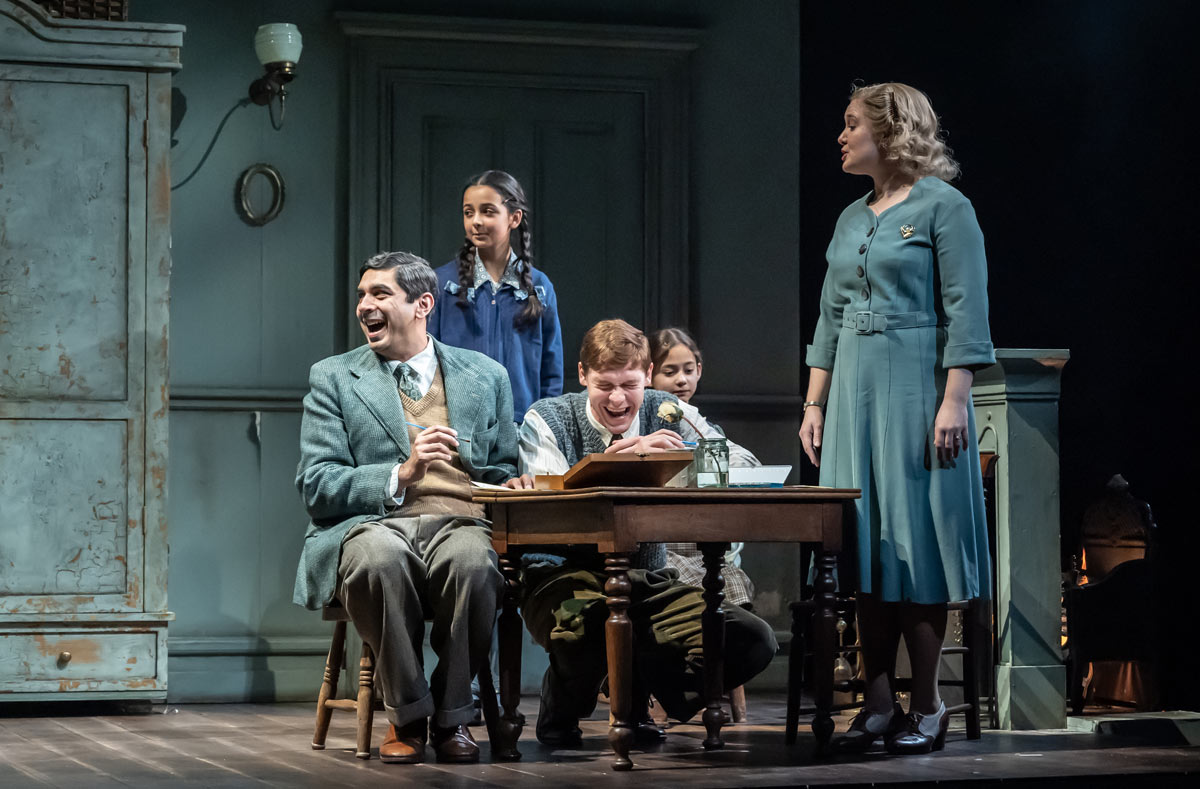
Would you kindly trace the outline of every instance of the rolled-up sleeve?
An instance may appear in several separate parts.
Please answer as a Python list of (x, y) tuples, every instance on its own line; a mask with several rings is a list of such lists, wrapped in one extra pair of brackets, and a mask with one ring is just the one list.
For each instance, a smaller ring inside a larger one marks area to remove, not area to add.
[(996, 362), (988, 321), (987, 268), (983, 236), (970, 202), (963, 198), (939, 212), (933, 239), (941, 285), (941, 299), (944, 312), (947, 338), (943, 356), (943, 366), (947, 368), (960, 367), (980, 368)]
[(521, 474), (540, 475), (564, 474), (570, 467), (558, 445), (554, 434), (546, 423), (536, 411), (531, 410), (526, 413), (519, 430), (519, 470)]

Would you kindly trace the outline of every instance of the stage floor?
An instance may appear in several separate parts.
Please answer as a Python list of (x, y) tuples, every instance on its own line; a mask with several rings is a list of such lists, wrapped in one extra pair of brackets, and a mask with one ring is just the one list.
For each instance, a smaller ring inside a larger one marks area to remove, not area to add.
[[(603, 704), (584, 727), (585, 744), (578, 750), (553, 750), (540, 745), (532, 735), (537, 698), (527, 697), (521, 707), (529, 719), (520, 744), (524, 760), (514, 763), (492, 763), (483, 727), (474, 729), (483, 758), (479, 765), (384, 765), (376, 759), (361, 761), (353, 756), (354, 720), (348, 713), (335, 713), (326, 751), (311, 750), (313, 711), (312, 704), (155, 705), (145, 714), (125, 714), (99, 706), (0, 705), (0, 787), (110, 787), (377, 786), (390, 780), (421, 787), (512, 787), (545, 782), (556, 787), (581, 786), (726, 787), (896, 785), (1057, 786), (1200, 786), (1200, 747), (1189, 746), (1186, 728), (1160, 717), (1102, 726), (1099, 731), (985, 732), (981, 740), (967, 741), (960, 716), (953, 720), (945, 751), (928, 756), (892, 757), (881, 751), (861, 757), (817, 761), (812, 758), (812, 739), (805, 719), (797, 746), (783, 745), (783, 697), (750, 695), (750, 722), (725, 728), (726, 749), (712, 753), (702, 750), (703, 728), (697, 725), (674, 725), (664, 746), (634, 752), (635, 771), (613, 774), (607, 742), (607, 709)], [(376, 750), (387, 726), (382, 712), (377, 715), (373, 744)], [(849, 716), (838, 717), (839, 732), (849, 723)]]

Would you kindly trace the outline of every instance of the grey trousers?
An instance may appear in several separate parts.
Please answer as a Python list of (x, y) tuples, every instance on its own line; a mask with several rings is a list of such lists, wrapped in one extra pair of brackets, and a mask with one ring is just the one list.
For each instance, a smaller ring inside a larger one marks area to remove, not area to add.
[[(472, 518), (424, 515), (413, 517), (391, 517), (355, 525), (343, 540), (338, 572), (338, 596), (359, 633), (375, 652), (378, 677), (389, 721), (397, 727), (430, 715), (437, 726), (448, 728), (467, 723), (474, 717), (471, 681), (488, 656), (503, 580), (492, 545), (489, 522)], [(439, 660), (428, 684), (423, 669), (424, 619), (432, 618), (431, 645)]]

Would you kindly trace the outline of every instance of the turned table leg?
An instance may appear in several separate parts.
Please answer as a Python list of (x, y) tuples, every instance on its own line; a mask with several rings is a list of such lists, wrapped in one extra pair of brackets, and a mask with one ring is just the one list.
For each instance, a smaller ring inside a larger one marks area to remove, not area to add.
[(492, 744), (494, 758), (501, 761), (515, 761), (521, 758), (517, 743), (522, 731), (524, 720), (518, 709), (520, 698), (521, 676), (522, 622), (518, 612), (518, 599), (519, 577), (516, 559), (503, 554), (499, 559), (500, 567), (505, 579), (502, 609), (498, 624), (499, 634), (499, 692), (503, 712), (496, 727), (499, 741)]
[(628, 576), (630, 562), (629, 553), (608, 553), (605, 559), (605, 571), (608, 576), (605, 587), (610, 614), (605, 624), (610, 706), (612, 716), (609, 740), (616, 757), (611, 768), (618, 771), (632, 770), (633, 764), (628, 754), (634, 737), (631, 723), (633, 638), (632, 625), (627, 614), (630, 603), (631, 586)]
[(723, 748), (724, 743), (720, 735), (722, 720), (721, 700), (723, 695), (725, 636), (725, 625), (722, 607), (725, 581), (722, 572), (725, 554), (730, 543), (698, 543), (703, 556), (705, 574), (702, 583), (705, 606), (702, 618), (704, 669), (704, 684), (706, 700), (706, 708), (702, 716), (708, 737), (703, 742), (704, 748), (710, 750)]
[(835, 611), (837, 583), (835, 577), (837, 554), (827, 551), (821, 551), (818, 556), (815, 584), (815, 601), (817, 607), (813, 631), (813, 667), (816, 714), (813, 719), (812, 728), (816, 741), (816, 751), (818, 755), (828, 755), (831, 738), (835, 727), (831, 714), (833, 702), (833, 669), (835, 657), (836, 629), (837, 615)]

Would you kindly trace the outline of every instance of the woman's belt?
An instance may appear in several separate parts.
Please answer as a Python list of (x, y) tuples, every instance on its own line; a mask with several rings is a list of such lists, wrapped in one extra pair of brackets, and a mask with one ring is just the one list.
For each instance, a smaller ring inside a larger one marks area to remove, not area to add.
[(842, 327), (855, 329), (856, 334), (869, 334), (897, 329), (936, 326), (938, 322), (936, 314), (925, 312), (915, 312), (886, 314), (869, 311), (853, 311), (846, 309), (843, 314)]

